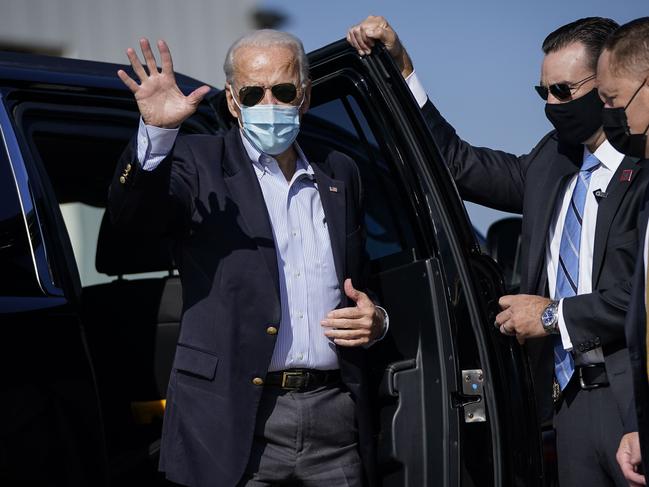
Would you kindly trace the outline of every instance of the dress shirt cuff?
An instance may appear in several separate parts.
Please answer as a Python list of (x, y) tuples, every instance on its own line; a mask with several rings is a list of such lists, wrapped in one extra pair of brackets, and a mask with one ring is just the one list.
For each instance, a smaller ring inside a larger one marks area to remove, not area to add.
[(140, 118), (137, 139), (137, 153), (138, 161), (144, 171), (153, 171), (170, 152), (175, 142), (179, 129), (167, 129), (144, 124), (143, 118)]
[(365, 345), (364, 344), (365, 349), (370, 347), (376, 343), (384, 339), (388, 331), (389, 327), (389, 316), (386, 310), (380, 306), (374, 306), (378, 309), (383, 313), (384, 318), (384, 322), (383, 331), (381, 335), (381, 336)]
[(424, 106), (428, 99), (426, 92), (417, 75), (415, 70), (405, 79), (405, 80), (410, 90), (417, 102), (420, 108)]
[(563, 347), (567, 351), (572, 351), (573, 347), (567, 328), (563, 312), (563, 299), (559, 300), (558, 313), (558, 326), (560, 333)]

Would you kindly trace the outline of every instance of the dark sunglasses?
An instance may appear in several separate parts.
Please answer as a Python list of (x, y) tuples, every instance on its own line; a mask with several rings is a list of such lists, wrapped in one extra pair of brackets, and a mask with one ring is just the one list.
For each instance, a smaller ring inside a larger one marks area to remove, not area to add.
[[(249, 107), (256, 105), (264, 98), (266, 88), (262, 86), (245, 86), (239, 90), (239, 99), (242, 104)], [(291, 83), (282, 83), (269, 87), (274, 97), (279, 101), (283, 103), (290, 103), (294, 101), (297, 96), (297, 87)]]
[(565, 101), (571, 98), (573, 92), (585, 83), (595, 78), (596, 74), (594, 74), (574, 83), (559, 83), (553, 84), (548, 87), (542, 86), (535, 86), (534, 88), (543, 100), (547, 101), (550, 92), (555, 98), (561, 101)]

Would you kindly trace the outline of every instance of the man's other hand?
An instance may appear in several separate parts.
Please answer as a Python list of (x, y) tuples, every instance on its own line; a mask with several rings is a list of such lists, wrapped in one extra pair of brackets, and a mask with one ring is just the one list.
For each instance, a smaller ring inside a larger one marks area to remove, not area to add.
[(624, 435), (621, 440), (616, 454), (616, 458), (625, 478), (629, 483), (630, 487), (646, 486), (645, 475), (638, 474), (638, 470), (641, 465), (641, 456), (639, 436), (638, 432), (632, 432)]
[(326, 318), (320, 322), (325, 329), (325, 335), (333, 340), (336, 345), (352, 347), (366, 345), (382, 336), (384, 328), (384, 314), (378, 310), (374, 304), (366, 294), (354, 288), (351, 279), (346, 279), (344, 283), (345, 294), (356, 303), (356, 307), (349, 307), (334, 310), (328, 313)]
[(157, 44), (163, 68), (159, 72), (149, 41), (145, 37), (139, 41), (146, 64), (146, 71), (133, 48), (128, 48), (126, 52), (132, 67), (140, 82), (140, 85), (123, 70), (118, 70), (117, 74), (134, 95), (144, 122), (148, 125), (165, 128), (175, 128), (192, 115), (205, 95), (210, 91), (210, 87), (206, 85), (201, 86), (187, 96), (183, 94), (176, 83), (171, 56), (168, 46), (163, 40), (159, 40)]
[(369, 55), (376, 41), (379, 41), (383, 43), (399, 68), (404, 78), (408, 77), (414, 70), (411, 60), (407, 52), (401, 43), (397, 34), (384, 17), (380, 16), (368, 16), (365, 20), (349, 29), (346, 37), (348, 42), (358, 51), (360, 55)]
[(530, 295), (508, 295), (500, 298), (499, 303), (502, 310), (496, 317), (496, 323), (502, 333), (507, 335), (516, 336), (520, 341), (529, 338), (541, 337), (547, 335), (541, 323), (541, 316), (544, 310), (551, 300), (545, 297)]

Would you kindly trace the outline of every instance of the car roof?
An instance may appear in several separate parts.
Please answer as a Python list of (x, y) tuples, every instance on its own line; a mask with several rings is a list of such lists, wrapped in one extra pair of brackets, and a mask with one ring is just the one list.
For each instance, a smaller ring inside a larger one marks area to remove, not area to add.
[[(126, 91), (127, 89), (116, 74), (118, 69), (123, 69), (135, 78), (131, 66), (105, 62), (82, 60), (51, 56), (2, 51), (0, 51), (0, 80), (13, 80), (20, 82), (54, 84), (95, 88), (113, 89)], [(177, 73), (176, 78), (182, 91), (187, 93), (204, 84), (196, 79)]]

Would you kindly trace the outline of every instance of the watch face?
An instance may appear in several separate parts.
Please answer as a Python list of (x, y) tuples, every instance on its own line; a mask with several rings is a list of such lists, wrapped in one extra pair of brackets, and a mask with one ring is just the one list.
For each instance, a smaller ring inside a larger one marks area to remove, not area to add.
[(542, 322), (544, 326), (548, 326), (553, 322), (554, 318), (554, 309), (552, 308), (546, 308), (543, 313), (542, 316)]

